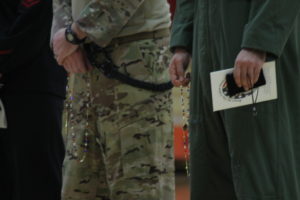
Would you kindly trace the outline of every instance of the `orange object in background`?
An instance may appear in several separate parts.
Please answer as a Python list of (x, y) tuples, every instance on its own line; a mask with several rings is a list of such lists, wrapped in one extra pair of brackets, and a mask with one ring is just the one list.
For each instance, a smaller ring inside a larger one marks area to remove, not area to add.
[(178, 126), (174, 126), (174, 145), (175, 153), (175, 157), (177, 161), (185, 161), (186, 158), (185, 157), (184, 140), (183, 137), (183, 131), (182, 127)]
[(184, 145), (183, 135), (183, 131), (182, 127), (174, 125), (174, 143), (175, 147), (176, 167), (176, 172), (177, 170), (176, 177), (176, 200), (189, 200), (190, 198), (189, 179), (186, 174), (186, 165)]

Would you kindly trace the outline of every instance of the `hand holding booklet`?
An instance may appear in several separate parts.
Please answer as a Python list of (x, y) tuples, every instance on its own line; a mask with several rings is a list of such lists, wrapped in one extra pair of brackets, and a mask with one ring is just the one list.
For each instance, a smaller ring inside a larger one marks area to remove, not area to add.
[(265, 63), (262, 69), (258, 82), (254, 86), (254, 88), (248, 91), (245, 91), (241, 88), (234, 87), (234, 80), (232, 74), (234, 68), (213, 72), (210, 73), (213, 105), (213, 111), (218, 111), (237, 107), (244, 106), (256, 103), (277, 99), (277, 92), (276, 71), (276, 67), (275, 61)]

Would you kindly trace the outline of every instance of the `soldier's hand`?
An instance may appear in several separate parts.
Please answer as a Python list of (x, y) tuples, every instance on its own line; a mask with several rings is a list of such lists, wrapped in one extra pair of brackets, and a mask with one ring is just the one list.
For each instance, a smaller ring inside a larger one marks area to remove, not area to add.
[(53, 48), (55, 57), (59, 65), (63, 65), (65, 58), (72, 54), (74, 52), (80, 47), (77, 45), (72, 44), (65, 40), (65, 28), (62, 29), (61, 29), (54, 35), (53, 40)]
[(254, 84), (258, 81), (261, 70), (264, 63), (266, 59), (266, 53), (264, 52), (254, 50), (250, 49), (245, 49), (241, 50), (237, 57), (235, 62), (234, 73), (234, 77), (235, 81), (238, 86), (238, 87), (242, 87), (246, 90), (248, 90), (252, 88)]
[(185, 76), (185, 72), (188, 67), (190, 60), (190, 55), (186, 50), (178, 48), (179, 49), (176, 49), (170, 64), (169, 67), (169, 71), (170, 77), (172, 82), (175, 87), (183, 86), (187, 86), (189, 84), (190, 80), (190, 78)]
[(90, 64), (87, 60), (85, 54), (83, 50), (79, 48), (77, 50), (67, 57), (65, 59), (63, 63), (63, 67), (65, 68), (67, 72), (72, 73), (85, 73), (91, 70), (92, 68)]

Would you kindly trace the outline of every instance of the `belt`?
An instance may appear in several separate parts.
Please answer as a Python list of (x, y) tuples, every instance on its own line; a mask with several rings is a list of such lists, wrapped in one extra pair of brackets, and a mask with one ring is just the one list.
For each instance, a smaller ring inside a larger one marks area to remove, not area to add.
[(149, 32), (145, 32), (139, 33), (132, 35), (121, 37), (113, 39), (109, 45), (110, 46), (112, 46), (119, 45), (136, 41), (150, 39), (157, 39), (167, 37), (170, 35), (170, 31), (169, 28), (163, 28), (165, 29), (160, 29), (155, 31)]
[[(160, 92), (166, 91), (172, 89), (173, 87), (172, 83), (170, 81), (165, 83), (158, 84), (145, 82), (131, 77), (126, 75), (122, 73), (118, 70), (119, 67), (115, 65), (110, 57), (108, 51), (107, 53), (106, 48), (102, 48), (98, 46), (94, 43), (84, 44), (85, 51), (87, 52), (87, 56), (91, 64), (102, 72), (104, 76), (108, 78), (117, 80), (126, 84), (139, 88), (151, 91)], [(100, 53), (105, 56), (102, 62), (97, 62), (95, 55)]]

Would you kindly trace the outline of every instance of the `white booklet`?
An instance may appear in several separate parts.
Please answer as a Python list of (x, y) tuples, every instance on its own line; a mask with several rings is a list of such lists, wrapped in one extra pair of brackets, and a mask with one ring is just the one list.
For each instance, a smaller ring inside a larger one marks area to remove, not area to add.
[(248, 105), (255, 103), (253, 101), (257, 103), (277, 99), (277, 93), (276, 70), (276, 65), (275, 61), (271, 61), (273, 62), (268, 62), (264, 64), (263, 69), (264, 77), (265, 75), (266, 84), (264, 85), (249, 91), (237, 94), (231, 97), (228, 94), (228, 90), (226, 80), (226, 75), (233, 72), (233, 68), (225, 70), (218, 71), (210, 73), (213, 105), (213, 111), (217, 111)]

